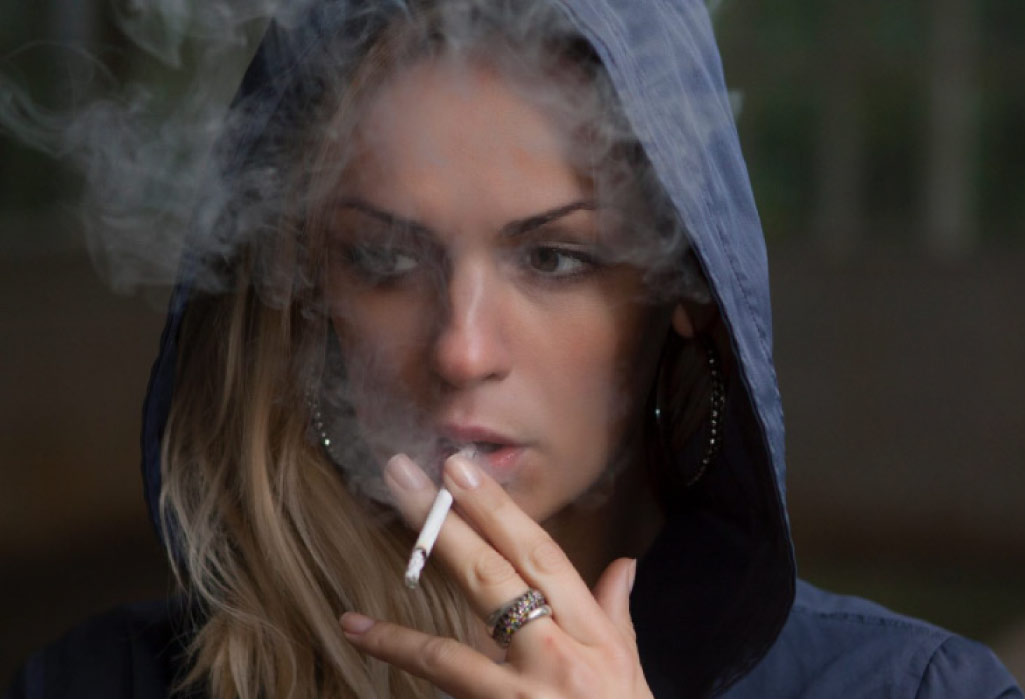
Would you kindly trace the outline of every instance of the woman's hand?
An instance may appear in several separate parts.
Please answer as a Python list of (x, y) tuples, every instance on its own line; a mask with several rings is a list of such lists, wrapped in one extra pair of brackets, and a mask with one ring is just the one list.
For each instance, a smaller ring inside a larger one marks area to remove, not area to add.
[[(462, 455), (455, 455), (446, 461), (443, 480), (460, 508), (461, 515), (453, 511), (447, 517), (434, 551), (482, 620), (532, 587), (542, 591), (554, 614), (530, 621), (513, 634), (504, 665), (495, 663), (483, 653), (453, 639), (442, 638), (351, 612), (343, 615), (340, 622), (348, 639), (361, 650), (429, 681), (443, 691), (458, 697), (651, 697), (640, 664), (628, 603), (636, 562), (619, 558), (604, 571), (592, 595), (564, 552), (540, 526), (524, 513), (492, 478)], [(402, 454), (390, 460), (384, 475), (406, 520), (419, 526), (424, 520), (437, 491), (418, 466)], [(401, 585), (401, 572), (396, 571), (396, 585)]]

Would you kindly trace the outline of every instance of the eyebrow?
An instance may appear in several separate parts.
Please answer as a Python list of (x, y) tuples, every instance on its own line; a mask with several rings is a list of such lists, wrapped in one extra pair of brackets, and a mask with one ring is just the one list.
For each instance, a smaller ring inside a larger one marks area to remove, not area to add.
[(589, 200), (580, 200), (554, 208), (526, 218), (514, 220), (504, 225), (500, 230), (503, 237), (515, 237), (536, 229), (576, 211), (581, 210), (594, 211), (597, 207), (596, 202)]
[[(579, 200), (523, 218), (512, 220), (501, 227), (500, 235), (504, 237), (517, 237), (568, 215), (579, 210), (592, 211), (597, 209), (597, 204), (591, 200)], [(353, 209), (377, 219), (390, 226), (409, 228), (419, 234), (434, 235), (433, 229), (415, 220), (399, 216), (374, 206), (359, 198), (344, 198), (337, 201), (337, 207)]]
[(392, 227), (410, 228), (420, 234), (433, 235), (432, 229), (414, 220), (401, 217), (373, 206), (360, 198), (344, 198), (337, 201), (336, 206), (340, 208), (346, 208), (353, 209), (377, 219)]

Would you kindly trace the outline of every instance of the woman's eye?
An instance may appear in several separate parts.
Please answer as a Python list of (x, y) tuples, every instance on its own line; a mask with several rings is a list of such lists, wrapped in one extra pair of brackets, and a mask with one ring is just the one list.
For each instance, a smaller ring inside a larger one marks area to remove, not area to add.
[(594, 267), (594, 261), (590, 256), (580, 251), (560, 248), (552, 246), (537, 246), (527, 250), (527, 263), (532, 271), (548, 276), (557, 277), (567, 277), (582, 273)]
[(381, 246), (355, 245), (347, 249), (346, 254), (347, 260), (357, 273), (372, 281), (384, 281), (396, 278), (415, 270), (419, 266), (419, 261), (413, 253), (397, 248)]

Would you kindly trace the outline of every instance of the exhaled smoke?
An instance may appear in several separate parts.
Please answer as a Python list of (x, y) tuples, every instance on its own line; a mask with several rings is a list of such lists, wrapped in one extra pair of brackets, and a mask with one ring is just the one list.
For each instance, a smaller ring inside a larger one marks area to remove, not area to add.
[(190, 42), (200, 42), (204, 51), (218, 53), (230, 48), (247, 45), (252, 36), (252, 27), (276, 16), (287, 26), (310, 3), (302, 1), (284, 3), (280, 0), (215, 0), (209, 3), (198, 0), (118, 0), (112, 4), (118, 25), (135, 45), (151, 54), (169, 66), (181, 67), (185, 45)]
[[(121, 0), (111, 5), (119, 27), (135, 46), (159, 61), (164, 68), (148, 71), (159, 76), (120, 83), (99, 58), (82, 49), (37, 43), (7, 57), (0, 67), (0, 131), (71, 166), (84, 180), (79, 211), (89, 248), (102, 274), (117, 290), (128, 291), (145, 286), (165, 286), (174, 283), (185, 238), (194, 233), (201, 242), (211, 231), (203, 231), (205, 213), (231, 198), (211, 159), (212, 149), (228, 121), (227, 105), (264, 26), (272, 18), (287, 27), (301, 15), (307, 2), (266, 0)], [(37, 99), (15, 69), (21, 61), (57, 64), (65, 83), (48, 87), (49, 99)], [(70, 94), (59, 107), (47, 103)], [(200, 278), (216, 284), (216, 278), (202, 274)], [(215, 246), (214, 255), (229, 253)]]

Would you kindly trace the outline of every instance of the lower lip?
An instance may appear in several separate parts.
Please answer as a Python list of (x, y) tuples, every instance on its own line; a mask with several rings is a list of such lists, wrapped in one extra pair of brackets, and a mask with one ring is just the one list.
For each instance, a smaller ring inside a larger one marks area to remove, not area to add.
[(509, 445), (490, 452), (479, 452), (476, 458), (477, 462), (486, 469), (493, 478), (500, 483), (506, 483), (516, 475), (522, 460), (526, 447), (517, 445)]

